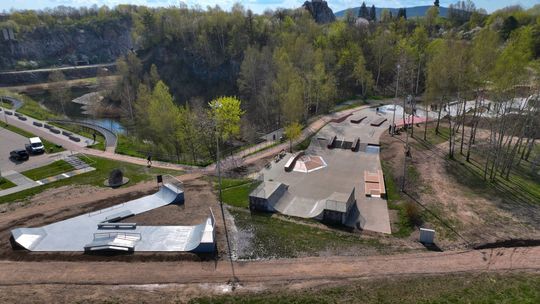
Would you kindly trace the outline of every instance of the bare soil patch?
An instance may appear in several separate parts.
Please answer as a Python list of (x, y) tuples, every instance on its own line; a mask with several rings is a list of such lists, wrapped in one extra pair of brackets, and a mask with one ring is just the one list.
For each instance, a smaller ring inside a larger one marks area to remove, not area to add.
[[(437, 232), (437, 241), (440, 248), (447, 249), (469, 247), (481, 244), (498, 242), (504, 240), (527, 239), (540, 239), (539, 223), (535, 220), (540, 214), (540, 206), (532, 204), (521, 204), (499, 194), (489, 187), (481, 180), (473, 179), (459, 162), (451, 160), (445, 157), (448, 143), (444, 142), (436, 146), (427, 148), (413, 138), (409, 138), (412, 158), (406, 160), (413, 169), (408, 169), (405, 187), (406, 194), (402, 194), (401, 199), (415, 202), (422, 210), (422, 218), (418, 226), (435, 228)], [(381, 158), (391, 169), (396, 185), (400, 185), (403, 175), (405, 133), (392, 137), (386, 134), (380, 138), (384, 148), (381, 151)], [(416, 231), (409, 238), (417, 238)], [(416, 136), (421, 137), (422, 132), (418, 132)]]

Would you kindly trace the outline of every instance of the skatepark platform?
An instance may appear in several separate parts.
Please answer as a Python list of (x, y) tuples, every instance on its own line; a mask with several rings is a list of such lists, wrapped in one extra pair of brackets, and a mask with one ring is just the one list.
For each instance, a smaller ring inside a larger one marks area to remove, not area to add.
[(31, 251), (48, 252), (70, 252), (110, 250), (133, 252), (213, 252), (215, 248), (215, 219), (211, 210), (209, 216), (205, 222), (194, 226), (142, 226), (135, 223), (114, 223), (125, 218), (171, 204), (184, 204), (184, 192), (182, 187), (177, 184), (164, 183), (156, 193), (104, 209), (84, 214), (37, 228), (16, 228), (11, 231), (13, 239), (16, 245)]
[[(387, 114), (377, 112), (373, 109), (364, 109), (351, 115), (340, 123), (329, 123), (313, 136), (309, 147), (305, 152), (305, 158), (310, 160), (319, 157), (324, 161), (324, 165), (316, 170), (294, 170), (286, 171), (277, 163), (262, 169), (260, 173), (267, 185), (260, 188), (282, 184), (287, 186), (286, 191), (279, 191), (279, 198), (273, 198), (265, 201), (263, 211), (277, 212), (295, 217), (321, 219), (326, 218), (350, 227), (382, 233), (391, 233), (389, 214), (386, 200), (380, 197), (366, 197), (365, 180), (364, 171), (377, 172), (381, 169), (379, 154), (379, 138), (388, 125)], [(341, 142), (340, 148), (336, 148), (337, 142)], [(344, 149), (342, 144), (348, 142)], [(371, 126), (374, 121), (377, 126)], [(293, 155), (289, 154), (284, 159)]]

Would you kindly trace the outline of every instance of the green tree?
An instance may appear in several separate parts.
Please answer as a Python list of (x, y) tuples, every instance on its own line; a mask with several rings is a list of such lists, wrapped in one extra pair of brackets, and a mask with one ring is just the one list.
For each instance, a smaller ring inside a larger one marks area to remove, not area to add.
[(209, 103), (211, 113), (211, 117), (213, 117), (215, 122), (216, 134), (220, 140), (228, 140), (232, 136), (239, 134), (240, 130), (240, 124), (241, 118), (244, 112), (241, 108), (241, 101), (235, 97), (220, 97), (213, 100)]
[(148, 127), (152, 135), (152, 140), (166, 150), (173, 148), (178, 162), (181, 160), (181, 142), (178, 136), (178, 119), (179, 113), (178, 108), (175, 104), (167, 86), (161, 81), (159, 81), (152, 92), (151, 100), (148, 106)]
[(50, 74), (48, 78), (49, 81), (48, 88), (49, 93), (53, 100), (59, 103), (61, 109), (63, 114), (66, 115), (65, 106), (68, 101), (69, 103), (70, 95), (70, 89), (66, 82), (65, 76), (62, 72), (58, 70), (53, 70)]
[(292, 154), (292, 149), (293, 141), (294, 141), (300, 137), (302, 130), (302, 125), (297, 122), (293, 122), (285, 126), (284, 133), (290, 144), (290, 151)]
[(366, 64), (365, 59), (362, 53), (359, 53), (354, 64), (353, 72), (353, 76), (356, 80), (357, 84), (359, 85), (361, 90), (360, 92), (363, 98), (367, 98), (367, 94), (373, 85), (373, 80), (372, 73), (366, 69)]

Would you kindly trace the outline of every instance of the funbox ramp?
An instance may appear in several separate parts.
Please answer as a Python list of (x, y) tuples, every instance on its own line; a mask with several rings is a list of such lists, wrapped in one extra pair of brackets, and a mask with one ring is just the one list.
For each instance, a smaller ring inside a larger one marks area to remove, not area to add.
[(212, 212), (205, 222), (195, 226), (138, 226), (134, 223), (115, 227), (114, 225), (104, 225), (104, 223), (112, 223), (130, 216), (135, 215), (171, 204), (184, 204), (184, 192), (180, 187), (167, 183), (160, 187), (159, 191), (153, 194), (100, 210), (84, 214), (37, 228), (16, 228), (11, 231), (13, 240), (16, 245), (31, 251), (47, 251), (70, 252), (106, 250), (135, 251), (190, 251), (209, 250), (208, 248), (214, 248), (214, 234), (215, 220)]

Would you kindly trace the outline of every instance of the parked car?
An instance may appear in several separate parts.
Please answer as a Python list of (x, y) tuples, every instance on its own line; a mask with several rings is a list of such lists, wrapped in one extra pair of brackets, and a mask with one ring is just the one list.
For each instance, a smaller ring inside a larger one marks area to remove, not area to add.
[(17, 149), (19, 150), (14, 150), (10, 152), (10, 158), (11, 158), (18, 161), (25, 161), (29, 159), (29, 154), (26, 150), (22, 149)]
[(29, 138), (29, 144), (26, 145), (26, 149), (33, 154), (35, 154), (44, 153), (45, 151), (44, 145), (39, 137), (31, 137), (33, 138)]

